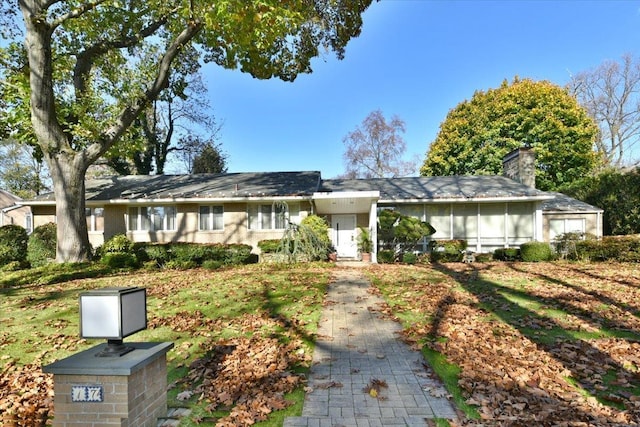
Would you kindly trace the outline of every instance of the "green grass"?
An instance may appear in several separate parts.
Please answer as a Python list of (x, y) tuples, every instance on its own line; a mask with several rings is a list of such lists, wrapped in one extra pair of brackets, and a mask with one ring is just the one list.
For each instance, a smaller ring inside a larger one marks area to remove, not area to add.
[(445, 356), (440, 353), (426, 346), (422, 348), (422, 353), (425, 359), (441, 380), (447, 390), (451, 395), (454, 402), (459, 409), (470, 419), (480, 419), (480, 415), (474, 406), (468, 405), (462, 391), (458, 385), (460, 371), (459, 367), (448, 362)]
[[(256, 265), (211, 271), (201, 269), (184, 271), (157, 270), (152, 272), (138, 271), (110, 271), (99, 264), (49, 266), (45, 268), (7, 273), (0, 280), (0, 352), (3, 364), (11, 359), (20, 365), (32, 363), (47, 364), (98, 344), (100, 340), (85, 341), (79, 337), (79, 318), (78, 299), (80, 293), (89, 289), (118, 286), (141, 286), (147, 288), (147, 304), (149, 328), (130, 337), (126, 341), (147, 341), (174, 342), (174, 349), (167, 354), (169, 384), (184, 378), (190, 363), (203, 356), (207, 345), (218, 340), (254, 334), (276, 338), (283, 343), (296, 337), (304, 341), (305, 351), (311, 354), (330, 270), (317, 265), (275, 266)], [(194, 412), (182, 425), (208, 425), (198, 419), (226, 415), (223, 413), (208, 414), (195, 397), (187, 403), (175, 400), (179, 389), (175, 388), (168, 393), (168, 406), (190, 406)], [(305, 393), (300, 389), (287, 397), (296, 403), (285, 410), (275, 412), (263, 426), (279, 426), (285, 416), (300, 414)], [(254, 329), (243, 320), (252, 315), (275, 319), (279, 322), (263, 322)], [(307, 369), (303, 366), (295, 369)]]

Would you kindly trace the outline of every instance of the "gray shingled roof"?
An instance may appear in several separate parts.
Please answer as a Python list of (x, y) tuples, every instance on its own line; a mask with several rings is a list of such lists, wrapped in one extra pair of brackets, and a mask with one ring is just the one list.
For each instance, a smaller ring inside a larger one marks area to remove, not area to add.
[[(311, 196), (316, 192), (380, 191), (380, 202), (426, 199), (436, 200), (440, 199), (525, 198), (549, 198), (543, 202), (543, 211), (602, 211), (598, 208), (559, 193), (543, 192), (502, 176), (472, 176), (416, 177), (343, 180), (339, 179), (322, 180), (319, 171), (302, 172), (280, 172), (172, 175), (140, 175), (120, 176), (86, 181), (86, 199), (93, 202), (122, 199), (157, 199), (220, 198)], [(53, 201), (53, 192), (36, 197), (36, 201), (44, 202)]]
[(422, 177), (388, 178), (348, 180), (337, 179), (323, 180), (321, 190), (323, 192), (352, 191), (380, 191), (380, 201), (386, 201), (420, 199), (460, 199), (483, 198), (542, 197), (547, 196), (551, 197), (548, 193), (532, 188), (510, 179), (502, 176), (448, 176), (444, 177)]
[[(252, 173), (201, 174), (189, 175), (141, 175), (117, 176), (104, 179), (86, 180), (86, 200), (95, 201), (122, 199), (223, 198), (301, 196), (311, 196), (318, 188), (320, 184), (320, 172), (274, 172)], [(40, 201), (53, 201), (53, 194), (49, 193), (36, 199)]]
[(561, 193), (553, 192), (547, 193), (554, 196), (554, 198), (543, 202), (542, 207), (543, 211), (552, 212), (552, 211), (559, 212), (602, 212), (603, 210), (599, 208), (568, 196)]

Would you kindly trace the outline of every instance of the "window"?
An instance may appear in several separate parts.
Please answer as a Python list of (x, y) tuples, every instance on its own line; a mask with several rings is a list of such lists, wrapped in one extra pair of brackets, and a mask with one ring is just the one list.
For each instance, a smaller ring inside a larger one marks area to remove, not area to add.
[(87, 227), (88, 231), (104, 231), (104, 207), (96, 207), (94, 208), (85, 208), (85, 214), (87, 222)]
[(285, 229), (289, 220), (289, 216), (288, 205), (284, 202), (274, 202), (273, 204), (249, 205), (248, 211), (249, 225), (249, 229), (260, 230)]
[(199, 211), (199, 229), (203, 231), (210, 230), (223, 230), (224, 226), (223, 215), (224, 211), (223, 206), (200, 206)]
[(31, 213), (26, 213), (25, 216), (25, 228), (27, 232), (27, 234), (31, 234), (33, 230), (33, 218)]
[(551, 219), (549, 222), (549, 226), (550, 240), (553, 240), (559, 236), (566, 233), (585, 233), (585, 220), (582, 218), (568, 218), (566, 219)]
[(143, 230), (150, 231), (171, 231), (176, 229), (176, 208), (173, 206), (142, 206), (138, 207), (129, 207), (128, 214), (128, 231), (139, 231)]

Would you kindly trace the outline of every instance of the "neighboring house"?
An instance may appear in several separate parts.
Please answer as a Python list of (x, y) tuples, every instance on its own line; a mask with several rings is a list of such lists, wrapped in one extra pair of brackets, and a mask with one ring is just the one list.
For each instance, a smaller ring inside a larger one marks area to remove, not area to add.
[[(258, 252), (257, 244), (260, 240), (280, 238), (289, 222), (298, 223), (307, 215), (316, 214), (326, 218), (331, 228), (331, 239), (340, 257), (358, 258), (356, 243), (359, 226), (369, 228), (374, 239), (374, 258), (375, 262), (377, 213), (380, 209), (391, 208), (428, 222), (437, 230), (432, 239), (466, 239), (470, 249), (476, 252), (490, 252), (497, 248), (512, 247), (533, 240), (548, 241), (562, 232), (577, 231), (592, 233), (600, 237), (602, 233), (602, 210), (560, 194), (540, 191), (531, 186), (531, 153), (525, 149), (505, 158), (505, 169), (514, 179), (501, 176), (457, 176), (343, 180), (339, 179), (323, 180), (318, 171), (141, 176), (121, 176), (86, 182), (86, 216), (91, 244), (96, 247), (115, 234), (124, 233), (134, 241), (164, 242), (175, 241), (210, 243), (248, 243)], [(55, 220), (55, 199), (49, 194), (23, 203), (32, 207), (35, 226)]]
[(18, 225), (24, 227), (29, 234), (32, 230), (32, 224), (31, 209), (27, 206), (21, 205), (22, 199), (4, 190), (0, 190), (0, 226), (12, 224)]

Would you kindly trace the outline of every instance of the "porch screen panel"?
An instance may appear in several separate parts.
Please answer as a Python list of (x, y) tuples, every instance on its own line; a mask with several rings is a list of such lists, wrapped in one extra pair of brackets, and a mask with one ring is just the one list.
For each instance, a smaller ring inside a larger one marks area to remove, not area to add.
[(437, 231), (431, 236), (431, 239), (451, 239), (451, 212), (449, 204), (443, 204), (441, 205), (428, 205), (425, 207), (426, 215), (426, 221)]
[(500, 244), (505, 242), (505, 205), (501, 203), (492, 203), (490, 204), (480, 204), (480, 221), (479, 228), (480, 234), (483, 244)]
[(478, 236), (478, 204), (466, 205), (462, 205), (454, 205), (453, 210), (453, 239), (476, 239)]
[(533, 240), (534, 232), (533, 203), (528, 202), (526, 203), (508, 203), (508, 216), (507, 231), (509, 239), (528, 240)]
[(423, 220), (424, 214), (424, 205), (406, 205), (396, 209), (403, 215)]

